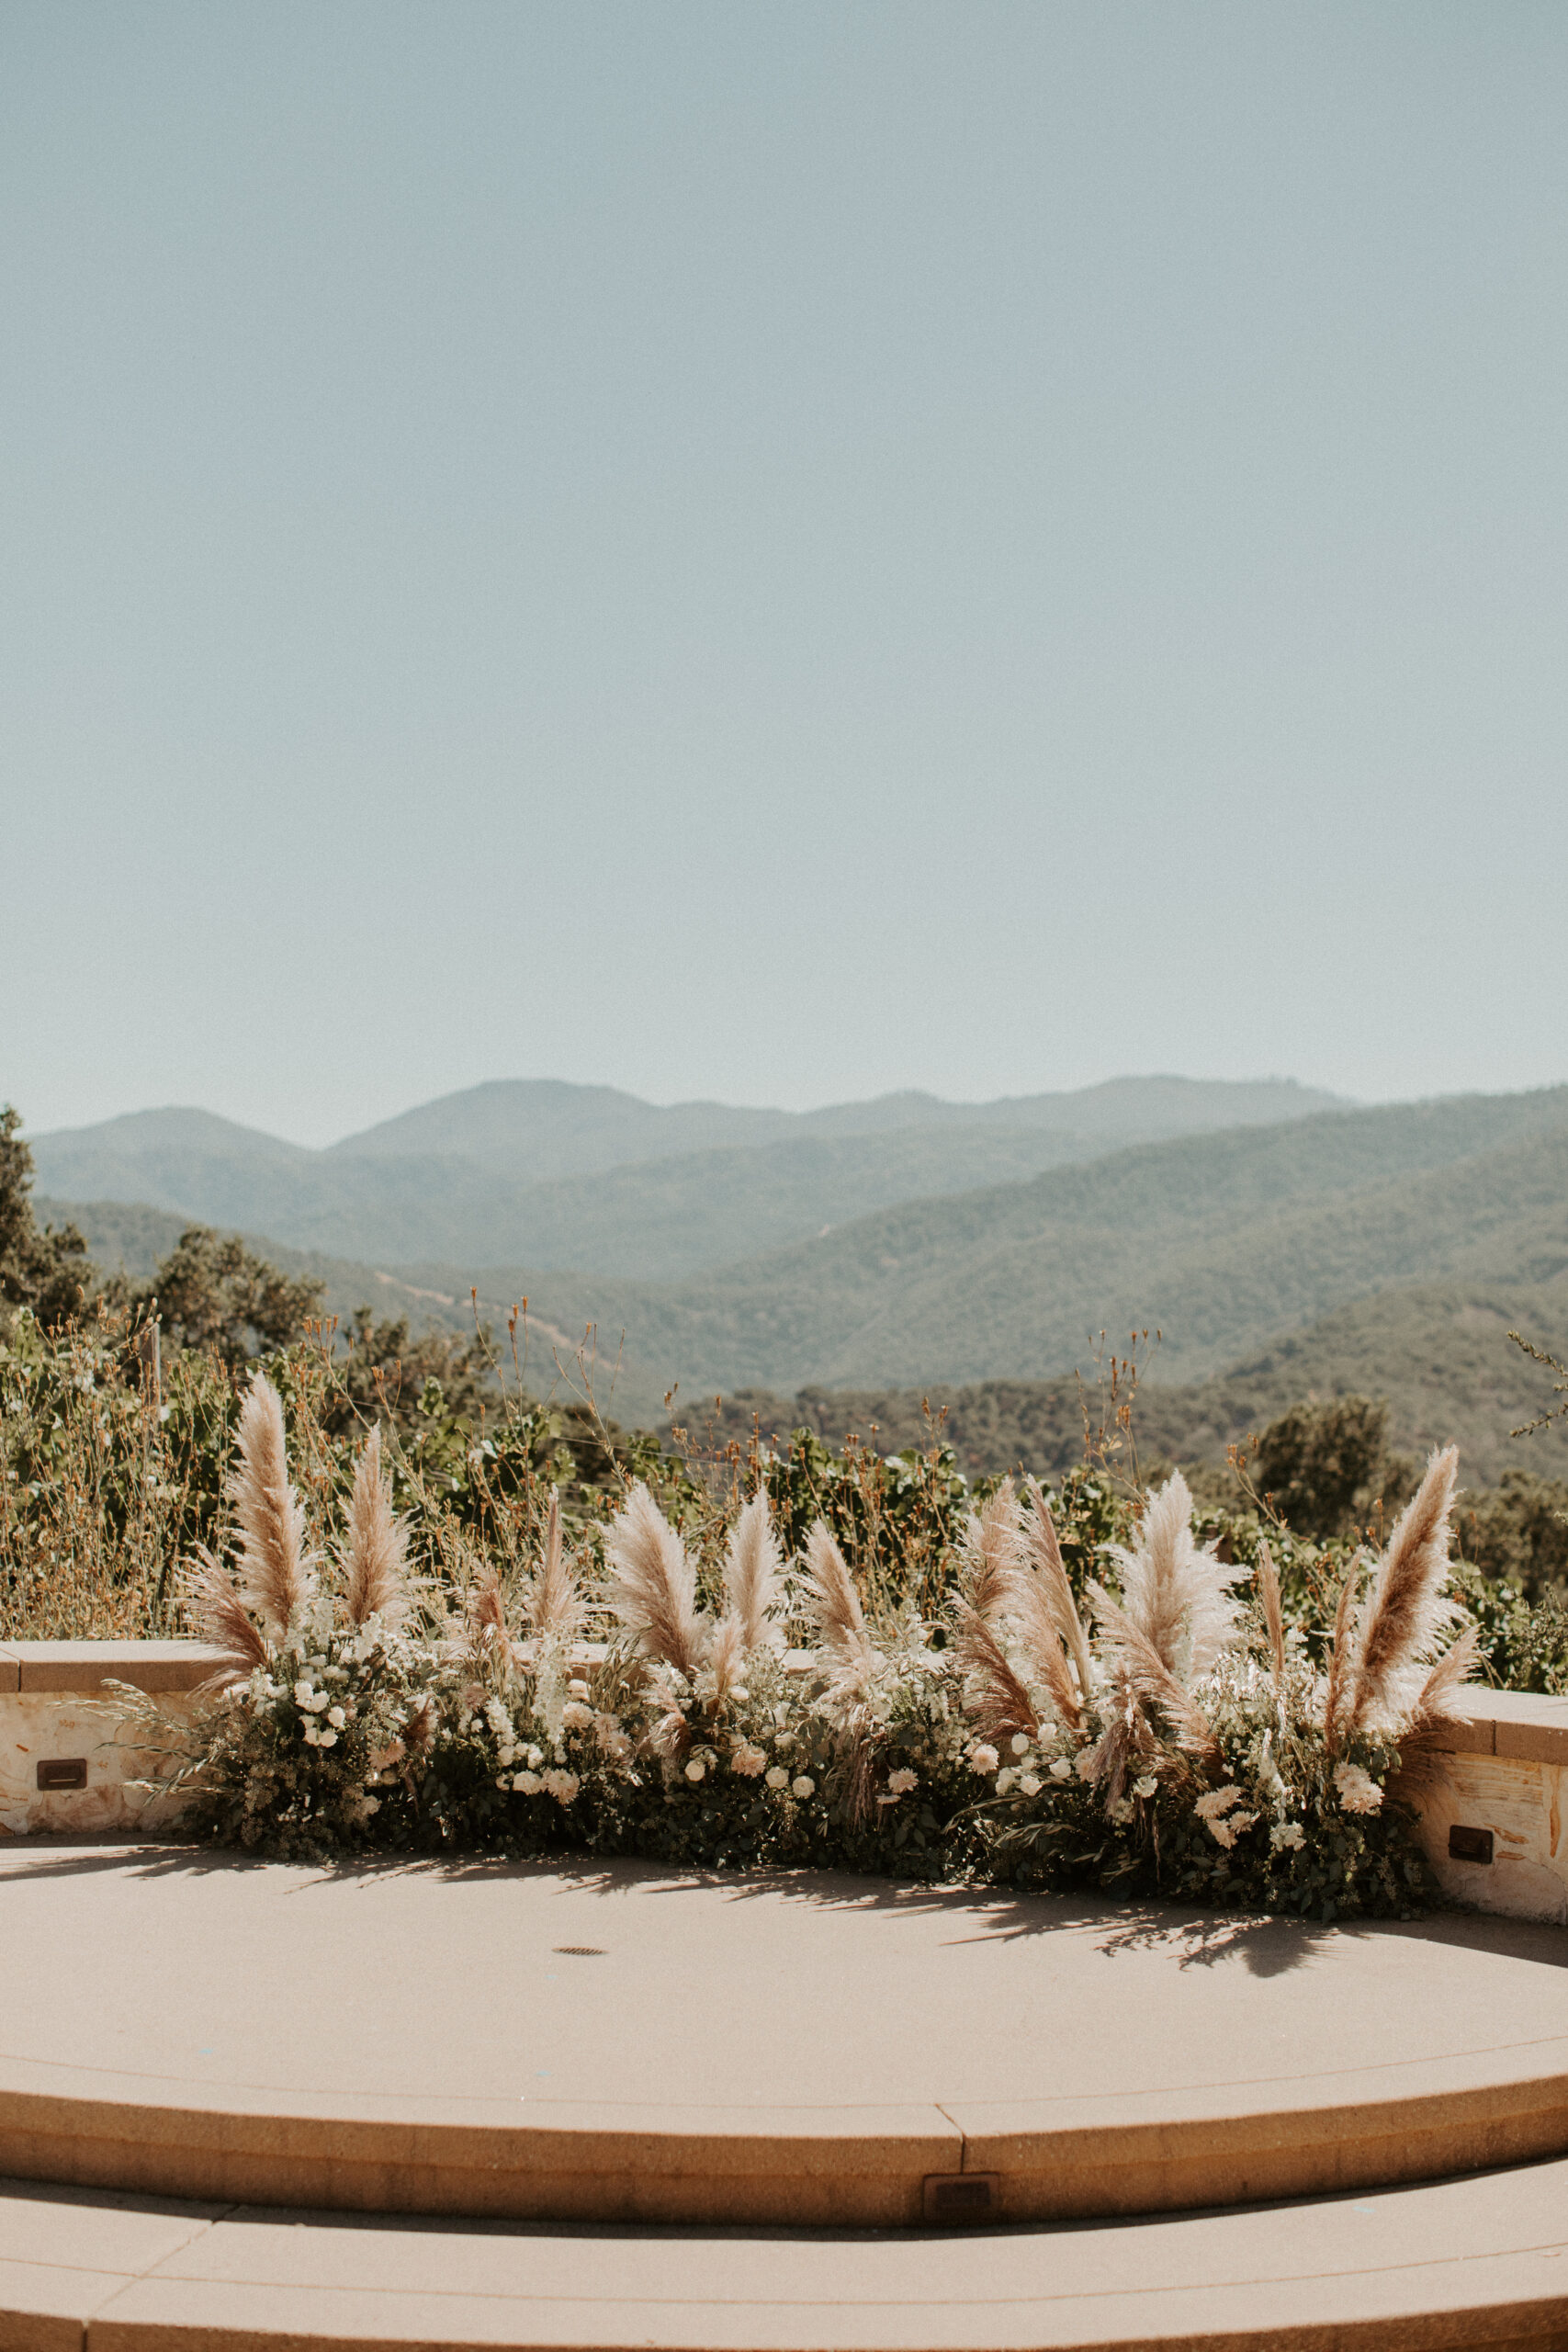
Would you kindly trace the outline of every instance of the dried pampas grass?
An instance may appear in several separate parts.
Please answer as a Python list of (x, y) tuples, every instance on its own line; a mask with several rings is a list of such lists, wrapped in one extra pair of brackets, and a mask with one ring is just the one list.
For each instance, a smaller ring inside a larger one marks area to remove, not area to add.
[(276, 1390), (262, 1372), (255, 1373), (242, 1406), (237, 1438), (238, 1461), (226, 1487), (239, 1533), (240, 1596), (276, 1640), (282, 1640), (293, 1617), (312, 1598), (312, 1563), (305, 1549), (304, 1510), (289, 1480), (283, 1407)]
[(953, 1602), (954, 1659), (965, 1684), (965, 1710), (987, 1740), (1005, 1741), (1021, 1733), (1032, 1741), (1039, 1736), (1040, 1723), (1027, 1690), (1012, 1668), (990, 1624), (970, 1600), (960, 1598)]
[(1032, 1476), (1025, 1481), (1032, 1506), (1024, 1526), (1025, 1553), (1051, 1620), (1066, 1646), (1077, 1678), (1079, 1690), (1087, 1697), (1091, 1686), (1092, 1671), (1088, 1640), (1064, 1562), (1054, 1521), (1038, 1480)]
[(878, 1654), (866, 1629), (859, 1599), (840, 1547), (823, 1521), (818, 1520), (807, 1537), (806, 1592), (828, 1685), (827, 1700), (834, 1719), (844, 1779), (844, 1804), (851, 1825), (859, 1826), (870, 1816), (874, 1804), (878, 1730), (867, 1700), (879, 1666)]
[(1113, 1653), (1118, 1671), (1142, 1708), (1154, 1708), (1162, 1715), (1176, 1747), (1212, 1770), (1223, 1760), (1220, 1747), (1212, 1725), (1172, 1671), (1142, 1626), (1096, 1583), (1087, 1585), (1105, 1645)]
[(1415, 1711), (1438, 1643), (1461, 1613), (1444, 1591), (1449, 1566), (1450, 1515), (1458, 1465), (1457, 1448), (1432, 1454), (1418, 1491), (1397, 1520), (1356, 1629), (1345, 1719), (1345, 1731), (1392, 1729)]
[(1027, 1556), (1019, 1527), (1017, 1498), (1011, 1478), (1007, 1476), (978, 1513), (969, 1513), (959, 1548), (968, 1600), (982, 1618), (990, 1621), (997, 1612), (1010, 1578), (1023, 1568)]
[(510, 1625), (505, 1591), (494, 1562), (485, 1561), (468, 1587), (465, 1605), (468, 1654), (479, 1672), (488, 1670), (502, 1682), (518, 1672), (524, 1663), (520, 1645)]
[(875, 1671), (876, 1652), (865, 1627), (858, 1595), (839, 1545), (823, 1520), (818, 1519), (810, 1530), (807, 1545), (807, 1597), (830, 1684), (841, 1690), (865, 1687)]
[(400, 1624), (409, 1613), (410, 1600), (407, 1577), (408, 1532), (392, 1510), (389, 1482), (382, 1480), (379, 1427), (371, 1427), (357, 1464), (349, 1513), (347, 1547), (343, 1560), (346, 1611), (351, 1625), (361, 1626), (374, 1614), (390, 1628)]
[(1150, 1498), (1137, 1550), (1108, 1546), (1118, 1566), (1122, 1596), (1122, 1610), (1170, 1673), (1190, 1682), (1207, 1672), (1234, 1636), (1240, 1610), (1228, 1589), (1245, 1572), (1239, 1566), (1222, 1563), (1211, 1547), (1199, 1547), (1190, 1532), (1191, 1497), (1179, 1471)]
[(268, 1665), (269, 1652), (228, 1569), (207, 1547), (198, 1545), (181, 1579), (181, 1597), (197, 1638), (220, 1654), (219, 1663), (195, 1693), (199, 1701), (248, 1679), (254, 1668)]
[(1277, 1695), (1282, 1687), (1286, 1661), (1285, 1637), (1281, 1594), (1278, 1575), (1267, 1539), (1259, 1541), (1258, 1576), (1260, 1601), (1269, 1651), (1272, 1679)]
[(761, 1487), (740, 1512), (729, 1538), (724, 1570), (724, 1583), (728, 1616), (736, 1623), (742, 1650), (747, 1652), (779, 1640), (775, 1613), (783, 1594), (783, 1558), (772, 1524), (766, 1491)]
[(612, 1577), (606, 1597), (613, 1611), (634, 1635), (638, 1650), (691, 1676), (700, 1664), (705, 1645), (695, 1608), (695, 1575), (682, 1543), (641, 1480), (632, 1486), (625, 1505), (609, 1524), (604, 1544)]
[(528, 1600), (529, 1620), (534, 1632), (538, 1637), (569, 1640), (580, 1628), (586, 1613), (564, 1548), (558, 1491), (552, 1487), (541, 1555), (533, 1578)]

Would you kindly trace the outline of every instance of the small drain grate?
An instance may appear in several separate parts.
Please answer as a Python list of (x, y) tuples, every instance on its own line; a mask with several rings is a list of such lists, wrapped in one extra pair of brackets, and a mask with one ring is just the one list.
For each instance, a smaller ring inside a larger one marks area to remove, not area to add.
[(553, 1948), (556, 1953), (563, 1956), (582, 1957), (593, 1957), (605, 1956), (604, 1948), (582, 1946), (565, 1946)]

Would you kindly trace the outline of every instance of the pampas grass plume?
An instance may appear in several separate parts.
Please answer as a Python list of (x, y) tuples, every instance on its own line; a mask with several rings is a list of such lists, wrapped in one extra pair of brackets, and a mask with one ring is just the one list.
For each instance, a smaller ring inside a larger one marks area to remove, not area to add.
[(695, 1610), (695, 1575), (682, 1544), (643, 1482), (637, 1481), (607, 1529), (604, 1551), (613, 1577), (605, 1595), (612, 1611), (633, 1634), (639, 1650), (691, 1676), (702, 1657), (703, 1638)]
[(748, 1652), (778, 1638), (774, 1613), (782, 1595), (783, 1557), (772, 1524), (766, 1491), (761, 1487), (739, 1514), (729, 1538), (723, 1575), (728, 1613), (737, 1623), (741, 1647)]
[(534, 1577), (530, 1599), (530, 1620), (536, 1634), (569, 1639), (581, 1625), (585, 1611), (564, 1550), (558, 1491), (552, 1487), (541, 1557)]
[(269, 1652), (227, 1567), (207, 1547), (199, 1545), (180, 1583), (182, 1598), (197, 1638), (220, 1654), (218, 1665), (195, 1694), (199, 1700), (249, 1679), (255, 1668), (268, 1665)]
[(1347, 1715), (1348, 1730), (1392, 1726), (1417, 1704), (1425, 1668), (1430, 1665), (1437, 1642), (1460, 1612), (1443, 1592), (1448, 1572), (1450, 1533), (1449, 1518), (1458, 1465), (1457, 1448), (1432, 1453), (1419, 1489), (1395, 1523), (1356, 1631), (1354, 1675)]
[(977, 1513), (969, 1513), (961, 1544), (968, 1600), (983, 1619), (991, 1620), (998, 1608), (1010, 1577), (1021, 1570), (1027, 1559), (1018, 1524), (1017, 1498), (1011, 1477), (1006, 1477)]
[(289, 1480), (283, 1408), (277, 1391), (260, 1370), (254, 1375), (242, 1405), (237, 1439), (237, 1463), (226, 1487), (239, 1532), (240, 1594), (275, 1639), (282, 1639), (293, 1616), (311, 1598), (311, 1565), (304, 1547), (304, 1510)]
[(1269, 1546), (1265, 1539), (1259, 1541), (1258, 1576), (1260, 1600), (1270, 1654), (1272, 1676), (1276, 1690), (1280, 1690), (1283, 1681), (1286, 1654), (1283, 1613), (1280, 1582)]
[(360, 1627), (374, 1614), (389, 1627), (401, 1623), (409, 1612), (409, 1595), (406, 1572), (408, 1532), (392, 1508), (389, 1483), (382, 1477), (379, 1428), (371, 1427), (357, 1464), (349, 1513), (345, 1569), (345, 1605), (350, 1623)]
[(1190, 1532), (1191, 1498), (1183, 1476), (1177, 1471), (1150, 1499), (1137, 1550), (1108, 1546), (1119, 1568), (1124, 1612), (1169, 1670), (1191, 1681), (1208, 1671), (1233, 1635), (1240, 1609), (1226, 1589), (1245, 1572), (1240, 1566), (1222, 1563), (1211, 1547), (1198, 1547)]
[[(1031, 1476), (1026, 1482), (1032, 1506), (1024, 1529), (1026, 1555), (1047, 1615), (1066, 1646), (1077, 1674), (1079, 1690), (1086, 1699), (1091, 1688), (1092, 1669), (1087, 1635), (1077, 1609), (1052, 1515), (1038, 1480)], [(1026, 1584), (1013, 1589), (1028, 1589)]]
[(818, 1518), (808, 1533), (807, 1547), (807, 1590), (808, 1604), (833, 1679), (840, 1685), (865, 1684), (875, 1664), (875, 1652), (867, 1633), (858, 1595), (841, 1552), (825, 1521)]

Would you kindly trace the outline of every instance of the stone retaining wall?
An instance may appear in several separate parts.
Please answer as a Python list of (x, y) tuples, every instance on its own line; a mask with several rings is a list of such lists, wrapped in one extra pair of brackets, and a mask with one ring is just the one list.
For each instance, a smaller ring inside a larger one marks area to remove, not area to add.
[(116, 1681), (156, 1696), (164, 1711), (177, 1717), (189, 1713), (190, 1695), (212, 1672), (219, 1655), (192, 1641), (142, 1642), (9, 1642), (0, 1645), (0, 1834), (148, 1831), (165, 1826), (177, 1815), (177, 1805), (136, 1784), (161, 1770), (156, 1752), (133, 1745), (130, 1710), (107, 1685)]

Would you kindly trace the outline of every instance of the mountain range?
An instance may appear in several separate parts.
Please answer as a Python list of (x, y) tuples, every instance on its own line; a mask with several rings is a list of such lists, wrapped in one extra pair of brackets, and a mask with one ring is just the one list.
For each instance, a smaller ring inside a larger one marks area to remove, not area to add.
[[(1289, 1386), (1365, 1387), (1393, 1397), (1395, 1441), (1409, 1447), (1451, 1430), (1503, 1460), (1507, 1426), (1547, 1392), (1506, 1340), (1512, 1320), (1560, 1349), (1568, 1331), (1568, 1088), (1371, 1108), (1314, 1106), (1303, 1089), (1246, 1089), (1242, 1117), (1202, 1130), (1234, 1105), (1223, 1090), (1134, 1080), (1085, 1097), (1032, 1098), (1036, 1125), (944, 1104), (903, 1125), (854, 1126), (886, 1106), (844, 1105), (845, 1133), (788, 1131), (540, 1180), (519, 1191), (551, 1197), (588, 1258), (574, 1265), (484, 1249), (489, 1225), (459, 1249), (421, 1190), (445, 1169), (455, 1216), (469, 1214), (452, 1174), (504, 1184), (479, 1155), (503, 1152), (507, 1120), (526, 1113), (528, 1090), (482, 1089), (391, 1124), (410, 1146), (464, 1139), (468, 1153), (365, 1148), (364, 1136), (315, 1155), (259, 1136), (226, 1159), (199, 1114), (155, 1114), (35, 1144), (49, 1216), (74, 1215), (102, 1261), (145, 1272), (189, 1214), (265, 1236), (269, 1255), (321, 1276), (339, 1312), (357, 1303), (460, 1326), (471, 1314), (470, 1287), (492, 1323), (524, 1297), (543, 1375), (593, 1327), (603, 1395), (618, 1358), (613, 1408), (624, 1419), (653, 1419), (673, 1383), (683, 1407), (715, 1392), (827, 1390), (877, 1394), (1052, 1381), (1090, 1364), (1098, 1334), (1158, 1329), (1154, 1384), (1195, 1392), (1190, 1420), (1216, 1434)], [(274, 1212), (299, 1200), (306, 1170), (380, 1168), (404, 1185), (410, 1232), (446, 1233), (447, 1247), (400, 1252), (300, 1248)], [(682, 1148), (697, 1130), (597, 1089), (589, 1103), (556, 1102), (530, 1166), (565, 1152), (628, 1150), (655, 1131)], [(954, 1190), (962, 1156), (1033, 1134), (1056, 1153), (1049, 1166)], [(197, 1204), (196, 1176), (218, 1164), (249, 1185), (255, 1214)], [(736, 1238), (780, 1227), (795, 1217), (784, 1245), (735, 1251)], [(1126, 1130), (1180, 1115), (1188, 1132), (1128, 1143)], [(855, 1185), (885, 1193), (869, 1213), (854, 1214)], [(1090, 1131), (1095, 1114), (1122, 1122), (1110, 1140)], [(687, 1105), (715, 1125), (724, 1106)]]
[(700, 1102), (658, 1107), (615, 1091), (549, 1081), (495, 1082), (433, 1102), (318, 1151), (191, 1109), (157, 1110), (31, 1138), (39, 1190), (56, 1198), (141, 1203), (209, 1224), (262, 1231), (294, 1248), (362, 1259), (565, 1268), (637, 1280), (670, 1282), (788, 1244), (898, 1202), (1007, 1182), (1127, 1144), (1312, 1114), (1335, 1099), (1281, 1080), (1243, 1084), (1156, 1078), (1122, 1080), (1078, 1091), (964, 1105), (911, 1092), (799, 1114)]

